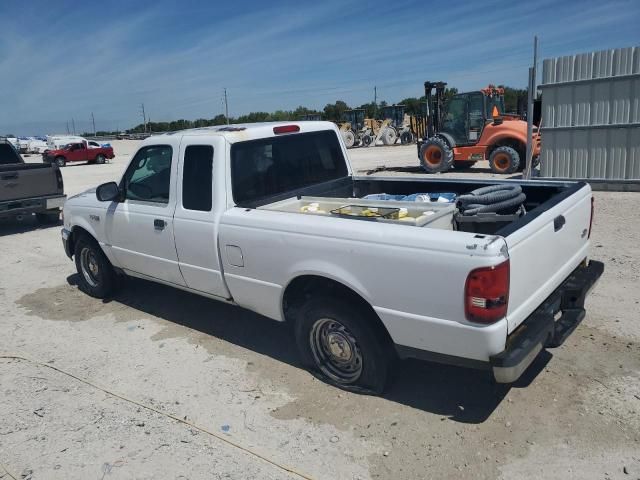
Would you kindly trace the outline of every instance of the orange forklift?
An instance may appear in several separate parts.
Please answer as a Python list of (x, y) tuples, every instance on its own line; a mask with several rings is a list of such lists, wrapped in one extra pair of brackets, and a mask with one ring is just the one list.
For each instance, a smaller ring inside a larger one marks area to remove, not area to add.
[[(418, 154), (421, 166), (428, 173), (445, 172), (452, 168), (469, 168), (478, 161), (488, 159), (492, 172), (500, 174), (509, 174), (525, 168), (527, 122), (515, 115), (504, 115), (504, 89), (491, 85), (479, 91), (457, 94), (445, 100), (445, 82), (425, 82), (425, 92), (428, 108), (425, 137), (418, 142)], [(537, 127), (533, 130), (533, 165), (537, 165), (540, 149), (540, 138)]]

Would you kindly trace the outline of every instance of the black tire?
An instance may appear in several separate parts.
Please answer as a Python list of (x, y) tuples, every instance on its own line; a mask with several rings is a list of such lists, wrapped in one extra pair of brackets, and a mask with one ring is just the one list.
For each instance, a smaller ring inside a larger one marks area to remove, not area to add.
[[(324, 381), (341, 389), (361, 393), (379, 394), (383, 392), (390, 374), (394, 356), (390, 343), (371, 316), (374, 314), (350, 301), (332, 297), (316, 297), (310, 299), (298, 309), (295, 321), (295, 338), (303, 364)], [(335, 349), (340, 349), (340, 353), (330, 352), (328, 341)], [(349, 359), (339, 358), (343, 355), (349, 355)]]
[(514, 148), (506, 146), (502, 146), (493, 150), (489, 159), (489, 163), (491, 171), (498, 174), (510, 174), (516, 172), (520, 165), (520, 156)]
[(347, 148), (351, 148), (354, 146), (355, 142), (355, 137), (354, 133), (350, 130), (347, 130), (342, 132), (343, 139)]
[(391, 145), (395, 144), (398, 138), (398, 136), (396, 130), (392, 127), (387, 126), (389, 127), (385, 127), (385, 129), (382, 134), (381, 139), (384, 145), (390, 146)]
[(60, 214), (59, 210), (54, 212), (38, 213), (35, 214), (37, 222), (42, 225), (55, 225), (60, 223)]
[(406, 145), (406, 144), (410, 144), (414, 142), (414, 138), (412, 132), (407, 130), (402, 132), (400, 136), (401, 144)]
[(370, 146), (372, 142), (372, 140), (371, 136), (365, 134), (365, 135), (362, 136), (362, 145), (366, 147)]
[(101, 155), (96, 156), (95, 163), (98, 164), (103, 164), (105, 163), (105, 159), (104, 155), (99, 154)]
[(55, 158), (55, 164), (60, 168), (65, 167), (66, 165), (66, 160), (64, 157), (60, 156)]
[(436, 173), (448, 171), (453, 165), (454, 158), (452, 149), (449, 146), (445, 140), (439, 137), (431, 137), (422, 144), (419, 151), (420, 162), (423, 169), (428, 173)]
[(454, 161), (453, 165), (455, 169), (467, 169), (472, 167), (475, 165), (476, 161)]
[(107, 298), (113, 293), (116, 282), (116, 276), (112, 266), (96, 241), (86, 235), (82, 235), (75, 241), (74, 257), (79, 278), (78, 287), (84, 292), (93, 297), (102, 299)]

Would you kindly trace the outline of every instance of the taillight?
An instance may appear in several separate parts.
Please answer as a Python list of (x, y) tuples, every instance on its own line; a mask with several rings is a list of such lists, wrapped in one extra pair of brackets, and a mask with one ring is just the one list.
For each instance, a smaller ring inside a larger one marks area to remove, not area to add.
[(297, 125), (287, 125), (283, 126), (277, 126), (273, 128), (274, 135), (275, 134), (280, 134), (298, 132), (300, 131), (300, 127)]
[(507, 313), (509, 289), (509, 282), (510, 262), (508, 260), (496, 266), (479, 268), (470, 272), (467, 278), (465, 286), (465, 310), (466, 318), (470, 321), (480, 323), (492, 323), (504, 317)]
[(590, 239), (592, 228), (594, 213), (594, 198), (592, 195), (591, 200), (591, 206), (590, 221), (588, 233), (588, 239)]

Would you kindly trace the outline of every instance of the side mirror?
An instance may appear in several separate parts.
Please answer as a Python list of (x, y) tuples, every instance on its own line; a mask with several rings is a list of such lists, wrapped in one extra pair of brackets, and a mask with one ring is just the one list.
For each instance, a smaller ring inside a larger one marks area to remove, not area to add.
[(98, 200), (102, 202), (111, 201), (119, 201), (121, 192), (119, 187), (116, 182), (108, 182), (97, 187), (96, 192), (96, 196)]

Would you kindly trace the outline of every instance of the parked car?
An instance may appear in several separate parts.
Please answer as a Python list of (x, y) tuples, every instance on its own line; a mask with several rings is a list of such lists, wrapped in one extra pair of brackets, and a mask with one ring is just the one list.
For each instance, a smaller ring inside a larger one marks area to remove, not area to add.
[[(584, 298), (603, 271), (603, 263), (588, 260), (592, 213), (592, 192), (587, 183), (501, 180), (354, 177), (338, 128), (328, 121), (224, 126), (149, 137), (135, 154), (119, 183), (110, 182), (69, 199), (64, 208), (63, 245), (68, 256), (75, 259), (81, 289), (98, 299), (112, 295), (118, 274), (140, 277), (225, 302), (231, 302), (275, 320), (293, 323), (295, 340), (304, 364), (330, 383), (349, 390), (379, 392), (384, 388), (394, 357), (412, 357), (490, 370), (498, 382), (515, 382), (543, 348), (559, 346), (585, 316)], [(439, 201), (496, 183), (523, 190), (520, 215), (484, 215), (478, 223), (462, 221), (455, 204), (379, 200), (419, 192), (436, 192)]]
[(35, 213), (38, 220), (43, 223), (59, 222), (61, 208), (65, 200), (63, 179), (59, 169), (55, 164), (25, 163), (12, 144), (5, 140), (0, 140), (0, 217), (21, 217)]
[(48, 150), (43, 153), (43, 162), (48, 163), (54, 163), (59, 167), (63, 167), (69, 162), (87, 161), (89, 163), (103, 164), (108, 159), (113, 159), (115, 155), (112, 147), (89, 146), (88, 142), (86, 141), (67, 144), (63, 149)]
[(46, 137), (46, 142), (49, 150), (54, 150), (64, 148), (67, 144), (72, 143), (84, 142), (86, 139), (82, 137), (73, 135), (51, 135)]

